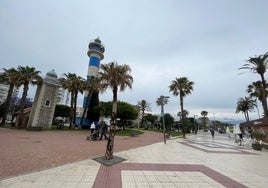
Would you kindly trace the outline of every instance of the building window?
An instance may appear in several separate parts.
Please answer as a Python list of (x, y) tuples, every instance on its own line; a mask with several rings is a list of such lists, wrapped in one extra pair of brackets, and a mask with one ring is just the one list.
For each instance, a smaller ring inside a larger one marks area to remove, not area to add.
[(50, 100), (46, 100), (45, 102), (45, 106), (48, 107), (50, 106)]

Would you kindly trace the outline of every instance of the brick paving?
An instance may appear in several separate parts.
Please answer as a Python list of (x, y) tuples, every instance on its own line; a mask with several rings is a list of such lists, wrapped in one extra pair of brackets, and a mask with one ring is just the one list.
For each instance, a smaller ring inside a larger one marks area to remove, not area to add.
[[(40, 170), (58, 166), (64, 164), (80, 161), (104, 155), (106, 148), (106, 141), (87, 141), (85, 136), (88, 136), (88, 131), (48, 131), (34, 132), (23, 130), (15, 130), (7, 128), (0, 128), (0, 179), (2, 179)], [(161, 133), (145, 131), (145, 133), (136, 137), (130, 137), (116, 136), (115, 139), (114, 152), (117, 152), (139, 147), (148, 145), (159, 142), (163, 140)]]
[[(200, 132), (196, 135), (187, 135), (187, 139), (179, 138), (181, 137), (169, 139), (165, 145), (162, 140), (162, 134), (146, 132), (143, 136), (137, 137), (118, 137), (116, 143), (120, 141), (114, 155), (126, 160), (111, 166), (103, 165), (92, 158), (96, 156), (97, 151), (91, 157), (87, 156), (86, 159), (52, 168), (34, 171), (35, 172), (0, 180), (0, 188), (34, 188), (38, 187), (49, 188), (83, 188), (94, 187), (92, 188), (113, 187), (119, 188), (156, 187), (166, 188), (195, 187), (213, 188), (216, 187), (238, 188), (251, 187), (266, 188), (268, 185), (268, 168), (266, 164), (268, 157), (268, 150), (256, 151), (249, 147), (239, 146), (235, 143), (233, 138), (229, 138), (225, 135), (220, 135), (216, 133), (214, 140), (209, 133)], [(64, 144), (69, 144), (73, 150), (71, 152), (78, 151), (75, 147), (79, 144), (84, 143), (83, 139), (75, 144), (72, 142), (74, 135), (87, 136), (87, 133), (79, 132), (63, 132), (55, 133), (65, 137), (63, 147), (69, 147)], [(50, 141), (28, 136), (28, 131), (20, 132), (15, 138), (33, 143), (39, 143), (48, 142), (53, 145), (53, 137), (49, 137)], [(100, 155), (102, 156), (105, 149), (105, 142), (87, 143), (87, 148), (88, 153), (94, 153), (93, 147), (103, 143), (104, 149)], [(128, 141), (132, 148), (120, 151), (120, 143), (126, 147)], [(156, 143), (148, 144), (153, 138), (157, 138)], [(43, 134), (55, 134), (52, 132), (40, 132), (39, 136)], [(42, 160), (45, 158), (37, 157), (37, 159)], [(67, 151), (66, 155), (72, 156)], [(55, 141), (63, 140), (55, 138)], [(47, 151), (52, 153), (52, 149)], [(156, 134), (155, 137), (150, 134)], [(16, 165), (22, 165), (17, 162)], [(30, 157), (34, 157), (33, 153)], [(26, 142), (20, 145), (27, 144)]]
[[(101, 167), (97, 176), (94, 183), (93, 188), (107, 187), (112, 188), (122, 188), (122, 174), (121, 176), (122, 171), (148, 171), (153, 172), (157, 171), (174, 172), (195, 172), (202, 173), (206, 176), (217, 182), (225, 187), (234, 187), (245, 188), (247, 187), (233, 180), (228, 177), (221, 174), (203, 165), (191, 164), (193, 165), (187, 164), (165, 164), (133, 163), (121, 163), (111, 167), (101, 166)], [(197, 177), (195, 175), (194, 180), (189, 178), (188, 183), (191, 182), (196, 186)], [(135, 173), (136, 179), (139, 175), (143, 177), (146, 175), (143, 173), (139, 174)], [(169, 182), (171, 179), (164, 177), (163, 181)], [(174, 182), (171, 187), (177, 187), (178, 182)], [(149, 185), (149, 178), (146, 178), (142, 181), (148, 182)], [(220, 186), (218, 184), (214, 184), (215, 188)], [(111, 176), (107, 176), (108, 173)], [(150, 174), (154, 176), (156, 174)], [(130, 185), (126, 186), (130, 188)], [(137, 185), (132, 187), (138, 187)]]

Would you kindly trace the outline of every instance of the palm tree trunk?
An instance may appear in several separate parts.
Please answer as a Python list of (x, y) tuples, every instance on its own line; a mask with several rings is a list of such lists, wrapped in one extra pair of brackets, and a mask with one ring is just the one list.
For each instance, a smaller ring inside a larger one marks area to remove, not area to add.
[(113, 151), (114, 143), (115, 131), (116, 121), (117, 105), (117, 86), (115, 86), (113, 90), (113, 102), (112, 115), (111, 120), (110, 133), (108, 138), (106, 150), (105, 157), (108, 161), (109, 160), (113, 159)]
[(247, 110), (244, 114), (245, 114), (245, 117), (247, 123), (249, 120), (249, 115)]
[(185, 131), (185, 127), (184, 123), (185, 125), (184, 120), (185, 118), (184, 117), (183, 102), (183, 98), (180, 94), (180, 99), (181, 109), (182, 119), (181, 124), (182, 122), (182, 128), (183, 138), (186, 138)]
[(143, 127), (144, 121), (144, 117), (145, 113), (143, 108), (142, 113), (142, 118), (141, 123), (141, 127)]
[(74, 113), (73, 115), (74, 107), (74, 95), (72, 91), (71, 96), (71, 101), (70, 116), (69, 129), (72, 128), (73, 122), (74, 116), (73, 118)]
[(18, 119), (18, 128), (25, 128), (26, 126), (26, 118), (24, 113), (24, 109), (27, 96), (27, 91), (28, 93), (29, 86), (28, 84), (24, 84), (22, 98), (21, 97), (20, 107)]
[(267, 101), (266, 86), (266, 82), (263, 74), (261, 75), (262, 83), (263, 86), (261, 90), (262, 92), (262, 100), (263, 104), (264, 116), (267, 117), (268, 117)]
[(11, 83), (9, 86), (8, 93), (6, 100), (4, 104), (5, 106), (4, 105), (4, 110), (1, 124), (3, 124), (1, 125), (5, 124), (6, 118), (9, 110), (10, 104), (11, 99), (14, 87), (14, 84)]
[(77, 103), (77, 99), (78, 91), (75, 92), (74, 101), (74, 105), (73, 118), (74, 116), (73, 121), (73, 125), (77, 126), (76, 125), (76, 113)]

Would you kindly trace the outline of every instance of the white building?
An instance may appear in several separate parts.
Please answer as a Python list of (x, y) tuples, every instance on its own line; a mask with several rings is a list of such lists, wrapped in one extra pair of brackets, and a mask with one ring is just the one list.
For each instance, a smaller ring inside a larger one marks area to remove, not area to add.
[(62, 88), (59, 88), (58, 93), (57, 100), (57, 104), (67, 105), (71, 105), (69, 104), (70, 102), (70, 93), (66, 90)]
[[(0, 84), (0, 105), (4, 103), (7, 97), (8, 93), (9, 85), (4, 84)], [(13, 92), (12, 96), (14, 97), (18, 95), (19, 90), (16, 86), (13, 91)]]

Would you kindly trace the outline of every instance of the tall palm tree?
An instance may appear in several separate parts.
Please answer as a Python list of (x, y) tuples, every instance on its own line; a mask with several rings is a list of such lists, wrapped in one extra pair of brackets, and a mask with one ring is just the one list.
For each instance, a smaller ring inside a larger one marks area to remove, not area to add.
[(161, 111), (162, 123), (164, 138), (164, 142), (166, 145), (166, 135), (165, 120), (164, 109), (164, 105), (168, 103), (168, 99), (169, 97), (161, 95), (159, 98), (157, 98), (156, 102), (157, 106), (161, 106)]
[[(260, 81), (255, 81), (257, 82), (252, 82), (252, 84), (248, 85), (248, 87), (246, 91), (249, 95), (251, 98), (255, 98), (259, 100), (261, 103), (264, 109), (264, 105), (262, 101), (263, 101), (262, 98), (263, 100), (262, 93), (262, 82)], [(258, 108), (257, 101), (256, 103), (259, 116), (260, 119), (260, 116)], [(267, 87), (266, 88), (266, 95), (268, 94)]]
[(262, 101), (264, 113), (265, 118), (266, 117), (268, 117), (267, 100), (266, 85), (266, 81), (264, 75), (268, 66), (268, 53), (265, 53), (267, 54), (256, 56), (258, 57), (251, 57), (248, 59), (246, 64), (245, 64), (240, 68), (238, 69), (247, 69), (251, 71), (260, 75), (261, 77), (262, 88), (261, 89), (262, 97)]
[(143, 126), (145, 113), (146, 110), (149, 111), (151, 110), (150, 103), (149, 103), (145, 100), (140, 100), (142, 101), (138, 101), (137, 107), (138, 107), (139, 112), (141, 112), (142, 117), (141, 121), (141, 125)]
[(112, 89), (113, 95), (113, 103), (111, 121), (110, 132), (107, 144), (105, 156), (106, 159), (109, 160), (113, 158), (114, 137), (115, 135), (116, 118), (117, 110), (117, 102), (118, 98), (117, 96), (118, 90), (120, 91), (124, 91), (127, 87), (132, 88), (133, 79), (131, 75), (130, 76), (131, 68), (127, 65), (119, 65), (115, 62), (109, 62), (111, 63), (101, 65), (100, 80), (101, 78), (101, 90), (103, 91), (109, 88)]
[[(183, 115), (184, 113), (185, 118), (189, 115), (189, 111), (188, 111), (184, 109)], [(182, 119), (182, 115), (181, 111), (177, 113), (177, 116), (181, 117), (180, 118), (181, 121)]]
[(201, 118), (203, 125), (204, 129), (206, 127), (208, 120), (208, 118), (206, 117), (208, 114), (208, 112), (204, 110), (202, 111), (200, 112), (202, 113), (200, 113), (202, 117)]
[(21, 128), (25, 128), (27, 125), (26, 118), (24, 113), (24, 109), (26, 101), (29, 88), (29, 84), (34, 85), (38, 85), (42, 83), (42, 79), (40, 75), (38, 75), (42, 72), (36, 70), (35, 67), (31, 67), (27, 66), (23, 67), (24, 66), (20, 66), (17, 68), (18, 74), (16, 74), (16, 78), (17, 80), (16, 85), (19, 87), (23, 85), (23, 91), (20, 104), (19, 110), (18, 123), (18, 127)]
[(9, 84), (8, 92), (6, 100), (4, 104), (4, 110), (1, 124), (5, 124), (6, 119), (8, 111), (10, 107), (11, 98), (13, 93), (14, 87), (15, 89), (15, 84), (17, 80), (16, 78), (17, 72), (18, 71), (14, 68), (6, 69), (3, 68), (4, 72), (3, 71), (0, 75), (0, 82), (5, 84)]
[(184, 109), (183, 98), (188, 95), (193, 91), (193, 87), (194, 83), (195, 82), (189, 81), (187, 77), (183, 77), (179, 78), (176, 78), (176, 79), (172, 81), (171, 85), (169, 86), (169, 90), (174, 96), (178, 96), (179, 94), (181, 110), (182, 118), (182, 126), (183, 138), (185, 138), (185, 117), (183, 113), (184, 113)]
[(245, 98), (240, 97), (238, 100), (236, 109), (236, 113), (242, 112), (244, 114), (245, 118), (245, 119), (248, 123), (249, 119), (249, 112), (255, 111), (254, 110), (255, 107), (257, 107), (256, 102), (256, 101), (249, 97), (245, 97)]
[(73, 73), (65, 73), (63, 77), (59, 79), (59, 83), (61, 84), (62, 88), (67, 89), (71, 94), (71, 100), (70, 117), (69, 128), (73, 128), (71, 127), (75, 124), (76, 114), (77, 101), (78, 93), (83, 93), (84, 86), (86, 81), (85, 80), (85, 79)]

